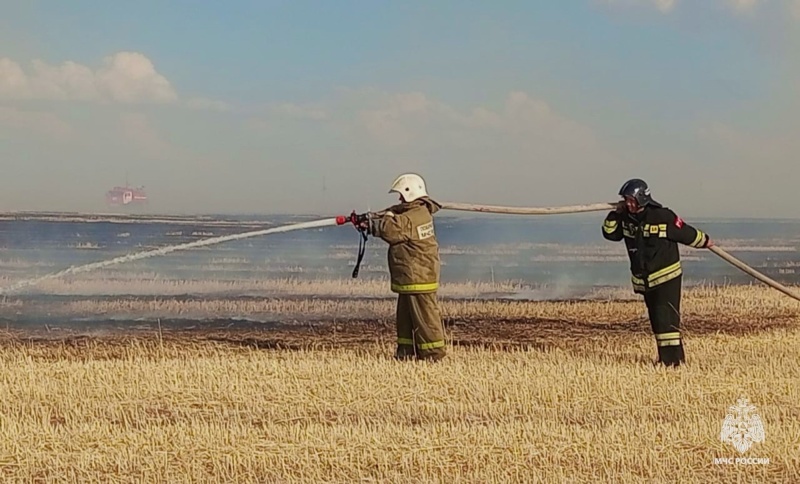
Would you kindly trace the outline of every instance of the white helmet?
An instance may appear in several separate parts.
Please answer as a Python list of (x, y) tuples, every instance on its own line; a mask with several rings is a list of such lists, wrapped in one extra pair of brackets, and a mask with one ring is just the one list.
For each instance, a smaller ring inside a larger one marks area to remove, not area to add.
[(401, 194), (406, 202), (410, 202), (424, 196), (428, 196), (426, 189), (424, 180), (419, 175), (411, 173), (407, 173), (399, 176), (393, 183), (389, 193), (395, 192)]

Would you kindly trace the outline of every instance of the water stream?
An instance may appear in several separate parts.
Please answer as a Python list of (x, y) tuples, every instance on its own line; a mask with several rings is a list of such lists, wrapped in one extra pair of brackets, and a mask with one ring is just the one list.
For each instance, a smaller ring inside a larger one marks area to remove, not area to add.
[(153, 250), (126, 255), (103, 261), (77, 266), (73, 266), (61, 271), (34, 278), (22, 280), (0, 290), (0, 295), (4, 295), (26, 287), (35, 285), (43, 281), (71, 274), (82, 273), (104, 268), (113, 265), (135, 261), (168, 254), (177, 251), (212, 245), (235, 240), (239, 240), (258, 236), (304, 229), (338, 225), (336, 218), (328, 218), (314, 221), (304, 222), (267, 229), (216, 237), (178, 245), (169, 246)]

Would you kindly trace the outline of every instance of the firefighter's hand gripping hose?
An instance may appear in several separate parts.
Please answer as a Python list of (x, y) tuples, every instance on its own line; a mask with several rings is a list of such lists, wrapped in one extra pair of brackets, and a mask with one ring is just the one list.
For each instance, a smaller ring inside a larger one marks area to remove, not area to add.
[(359, 242), (359, 246), (356, 264), (352, 273), (352, 278), (357, 278), (359, 273), (360, 268), (366, 249), (366, 243), (368, 239), (368, 218), (366, 214), (360, 215), (354, 211), (348, 216), (337, 216), (336, 221), (337, 225), (343, 225), (347, 223), (352, 223), (360, 235)]
[[(564, 214), (612, 210), (618, 208), (618, 202), (611, 202), (570, 206), (544, 207), (523, 207), (488, 205), (441, 202), (443, 209), (489, 213), (506, 214), (539, 215)], [(707, 249), (740, 270), (773, 288), (800, 302), (800, 295), (780, 283), (757, 271), (719, 247), (715, 245)]]

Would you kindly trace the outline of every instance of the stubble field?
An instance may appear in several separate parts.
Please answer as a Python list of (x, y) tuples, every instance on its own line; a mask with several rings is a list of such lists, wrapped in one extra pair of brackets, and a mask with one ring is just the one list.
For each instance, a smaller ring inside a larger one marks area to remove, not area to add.
[[(585, 299), (529, 301), (499, 299), (491, 295), (510, 290), (506, 285), (449, 285), (442, 288), (442, 307), (450, 345), (448, 358), (438, 363), (397, 362), (392, 359), (394, 300), (380, 282), (308, 282), (293, 288), (279, 281), (263, 282), (248, 296), (229, 296), (221, 286), (194, 287), (195, 296), (169, 292), (169, 281), (147, 291), (128, 280), (129, 296), (103, 296), (101, 288), (123, 283), (86, 278), (82, 282), (48, 281), (53, 297), (13, 297), (0, 300), (6, 320), (0, 343), (0, 473), (3, 482), (445, 482), (796, 482), (800, 472), (800, 377), (797, 302), (762, 286), (701, 286), (685, 290), (682, 311), (688, 364), (676, 370), (653, 366), (655, 346), (641, 302), (625, 290), (598, 291)], [(741, 396), (749, 399), (763, 422), (766, 438), (742, 454), (718, 437), (728, 410)], [(719, 458), (747, 458), (749, 463), (714, 463)]]

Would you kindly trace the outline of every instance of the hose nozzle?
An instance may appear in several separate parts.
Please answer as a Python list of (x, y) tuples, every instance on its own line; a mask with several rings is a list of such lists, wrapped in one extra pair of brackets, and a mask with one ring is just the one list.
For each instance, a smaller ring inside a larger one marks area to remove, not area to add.
[(336, 216), (336, 225), (343, 225), (349, 222), (356, 226), (357, 222), (358, 216), (354, 209), (349, 216), (342, 215)]

